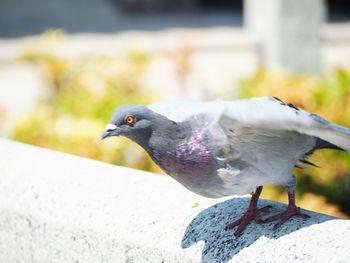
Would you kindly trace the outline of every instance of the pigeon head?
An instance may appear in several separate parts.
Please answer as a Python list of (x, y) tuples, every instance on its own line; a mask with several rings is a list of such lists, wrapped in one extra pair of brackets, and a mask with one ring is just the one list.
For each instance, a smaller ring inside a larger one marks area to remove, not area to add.
[(101, 137), (103, 139), (113, 136), (124, 136), (134, 141), (143, 146), (146, 145), (151, 135), (154, 128), (165, 124), (163, 123), (170, 120), (154, 112), (146, 107), (142, 105), (131, 104), (129, 105), (123, 106), (117, 109), (114, 113), (109, 124), (107, 125), (105, 130)]

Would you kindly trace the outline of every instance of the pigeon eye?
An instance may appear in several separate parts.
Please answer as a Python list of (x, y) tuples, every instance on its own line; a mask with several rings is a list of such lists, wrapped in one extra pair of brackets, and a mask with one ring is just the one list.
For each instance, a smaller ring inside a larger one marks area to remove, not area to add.
[(134, 116), (129, 115), (129, 117), (128, 115), (125, 119), (125, 123), (129, 125), (130, 125), (134, 124), (136, 120)]

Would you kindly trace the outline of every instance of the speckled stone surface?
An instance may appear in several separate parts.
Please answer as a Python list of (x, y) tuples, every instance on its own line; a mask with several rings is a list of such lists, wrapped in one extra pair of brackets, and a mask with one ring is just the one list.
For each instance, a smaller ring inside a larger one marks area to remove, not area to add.
[[(350, 262), (350, 222), (307, 211), (311, 218), (305, 221), (298, 219), (292, 220), (276, 231), (272, 232), (273, 224), (250, 224), (242, 236), (237, 239), (231, 230), (225, 231), (225, 226), (240, 216), (249, 203), (249, 197), (237, 197), (224, 200), (206, 199), (191, 193), (169, 177), (156, 175), (106, 164), (69, 155), (50, 151), (6, 140), (0, 139), (0, 262), (137, 262)], [(285, 209), (285, 205), (261, 199), (260, 206), (269, 204), (273, 206), (272, 213)]]

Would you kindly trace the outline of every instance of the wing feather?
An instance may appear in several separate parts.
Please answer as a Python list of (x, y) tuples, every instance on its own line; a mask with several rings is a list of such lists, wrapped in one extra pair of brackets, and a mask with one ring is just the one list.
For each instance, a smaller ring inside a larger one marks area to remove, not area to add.
[(225, 106), (225, 101), (223, 105), (220, 101), (207, 102), (187, 101), (174, 101), (172, 102), (164, 102), (152, 104), (147, 107), (152, 110), (174, 121), (179, 122), (183, 121), (197, 115), (204, 115), (202, 114), (208, 115), (219, 114), (219, 108), (222, 110)]
[[(317, 137), (350, 152), (350, 129), (330, 122), (316, 114), (308, 112), (298, 108), (291, 104), (286, 103), (274, 97), (258, 97), (260, 98), (245, 99), (230, 101), (196, 102), (184, 101), (185, 102), (162, 103), (150, 105), (149, 108), (173, 120), (178, 122), (200, 114), (206, 114), (215, 123), (220, 122), (227, 126), (233, 126), (237, 125), (245, 127), (250, 127), (274, 130), (282, 130), (295, 131), (299, 133)], [(226, 121), (222, 122), (223, 118)]]
[(350, 129), (339, 125), (334, 124), (316, 114), (308, 112), (285, 103), (275, 98), (269, 97), (263, 97), (261, 98), (255, 98), (247, 100), (238, 100), (233, 107), (233, 105), (227, 107), (224, 114), (243, 125), (272, 129), (295, 131), (304, 134), (320, 138), (345, 150), (350, 151)]

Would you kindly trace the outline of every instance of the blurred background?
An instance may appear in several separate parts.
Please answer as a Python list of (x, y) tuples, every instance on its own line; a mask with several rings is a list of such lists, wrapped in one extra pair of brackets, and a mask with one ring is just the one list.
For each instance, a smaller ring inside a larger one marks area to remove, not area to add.
[[(144, 104), (175, 99), (213, 100), (272, 95), (319, 114), (337, 123), (350, 127), (350, 3), (338, 0), (327, 1), (319, 0), (248, 0), (240, 1), (218, 0), (72, 0), (0, 0), (0, 135), (9, 138), (43, 147), (91, 158), (114, 164), (161, 173), (139, 146), (121, 138), (99, 142), (99, 137), (115, 108), (126, 103), (137, 103)], [(295, 171), (298, 179), (297, 195), (299, 205), (305, 208), (345, 218), (350, 217), (350, 154), (328, 150), (314, 154), (311, 160), (321, 167)], [(265, 197), (285, 202), (287, 198), (283, 188), (269, 187), (262, 193)]]

